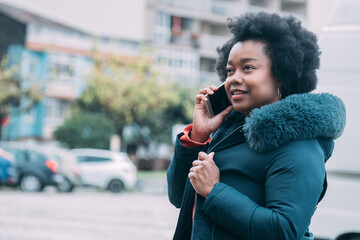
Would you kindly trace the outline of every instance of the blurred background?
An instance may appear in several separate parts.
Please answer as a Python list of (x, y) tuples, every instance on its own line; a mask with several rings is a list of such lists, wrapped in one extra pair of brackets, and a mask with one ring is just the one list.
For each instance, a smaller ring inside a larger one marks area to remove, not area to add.
[(175, 137), (191, 121), (195, 96), (198, 90), (211, 84), (220, 85), (215, 69), (216, 49), (228, 40), (231, 35), (226, 26), (228, 18), (238, 16), (243, 13), (265, 11), (294, 16), (318, 36), (322, 53), (318, 92), (332, 92), (344, 100), (347, 110), (347, 124), (344, 134), (336, 143), (334, 154), (327, 165), (329, 185), (327, 194), (319, 206), (310, 227), (317, 239), (360, 240), (360, 169), (358, 147), (359, 126), (360, 60), (360, 0), (136, 0), (128, 1), (104, 0), (0, 0), (0, 184), (0, 212), (3, 217), (0, 221), (0, 239), (172, 239), (178, 212), (167, 200), (166, 170), (172, 158)]

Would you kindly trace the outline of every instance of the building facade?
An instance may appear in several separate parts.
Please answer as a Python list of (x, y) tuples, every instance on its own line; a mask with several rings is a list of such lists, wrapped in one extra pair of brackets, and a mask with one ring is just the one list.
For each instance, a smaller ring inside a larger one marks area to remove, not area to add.
[[(30, 3), (24, 0), (0, 0), (0, 11), (7, 19), (12, 19), (26, 30), (24, 42), (12, 41), (12, 46), (8, 48), (8, 53), (11, 58), (17, 56), (21, 69), (22, 78), (26, 81), (31, 76), (42, 83), (45, 96), (42, 102), (29, 112), (10, 117), (10, 122), (7, 126), (3, 139), (11, 140), (33, 138), (40, 140), (51, 140), (53, 131), (62, 124), (70, 109), (70, 103), (78, 97), (85, 86), (85, 78), (92, 68), (91, 52), (95, 48), (103, 54), (135, 57), (139, 55), (142, 43), (152, 43), (155, 49), (154, 58), (160, 73), (159, 77), (171, 81), (179, 82), (191, 87), (201, 88), (213, 84), (219, 84), (218, 76), (215, 72), (216, 48), (223, 44), (229, 39), (230, 33), (226, 27), (227, 18), (236, 16), (249, 11), (257, 12), (262, 11), (278, 12), (282, 14), (292, 14), (305, 22), (307, 1), (303, 0), (144, 0), (136, 0), (125, 3), (114, 0), (101, 1), (97, 0), (77, 0), (76, 2), (68, 0), (46, 2), (38, 0), (34, 0)], [(126, 15), (126, 20), (120, 17)], [(88, 5), (93, 7), (83, 8)]]
[(97, 36), (32, 13), (19, 8), (0, 3), (0, 22), (7, 26), (0, 29), (0, 41), (8, 56), (10, 66), (19, 67), (19, 73), (23, 85), (34, 84), (41, 86), (41, 90), (44, 95), (42, 101), (26, 112), (13, 111), (7, 124), (3, 127), (2, 140), (22, 140), (31, 139), (41, 141), (53, 140), (53, 131), (63, 124), (64, 120), (70, 113), (70, 104), (79, 97), (86, 84), (86, 76), (92, 71), (93, 65), (92, 55), (94, 51), (106, 56), (116, 55), (120, 56), (137, 56), (140, 42), (123, 39), (119, 39), (102, 36)]

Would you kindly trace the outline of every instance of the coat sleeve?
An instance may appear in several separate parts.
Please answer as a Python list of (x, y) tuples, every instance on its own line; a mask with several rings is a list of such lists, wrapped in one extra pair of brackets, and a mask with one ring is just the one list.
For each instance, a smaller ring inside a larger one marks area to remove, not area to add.
[(168, 168), (167, 173), (168, 192), (168, 196), (170, 201), (175, 207), (180, 208), (186, 182), (188, 178), (188, 174), (192, 166), (192, 162), (197, 159), (199, 151), (206, 151), (208, 147), (208, 144), (198, 147), (194, 148), (190, 148), (183, 146), (179, 139), (184, 133), (180, 133), (177, 137), (175, 145), (175, 149), (173, 158)]
[(317, 203), (322, 190), (325, 173), (324, 155), (319, 146), (311, 142), (311, 144), (305, 143), (312, 140), (298, 141), (290, 148), (279, 148), (269, 159), (266, 166), (265, 195), (265, 206), (261, 206), (245, 195), (230, 186), (223, 183), (216, 184), (214, 188), (205, 201), (202, 209), (212, 220), (221, 225), (234, 234), (245, 239), (301, 239), (310, 223), (310, 220), (316, 208)]

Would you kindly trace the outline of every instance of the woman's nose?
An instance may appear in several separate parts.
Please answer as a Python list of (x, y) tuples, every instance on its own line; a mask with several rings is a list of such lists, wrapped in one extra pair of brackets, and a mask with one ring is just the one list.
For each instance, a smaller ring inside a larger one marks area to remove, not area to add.
[(244, 81), (243, 77), (241, 73), (235, 72), (233, 75), (228, 78), (230, 84), (233, 85), (238, 84), (242, 84)]

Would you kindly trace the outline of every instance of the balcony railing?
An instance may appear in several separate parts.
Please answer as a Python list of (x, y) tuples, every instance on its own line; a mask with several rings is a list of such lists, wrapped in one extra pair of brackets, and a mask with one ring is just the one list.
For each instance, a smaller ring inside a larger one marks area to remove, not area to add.
[(220, 83), (219, 76), (214, 72), (210, 72), (200, 71), (200, 79), (199, 84), (201, 87), (205, 87), (211, 85), (220, 85), (221, 81)]
[(237, 2), (218, 1), (204, 0), (158, 0), (160, 4), (169, 7), (192, 11), (195, 12), (204, 13), (222, 16), (236, 16), (244, 12), (249, 11), (263, 11), (267, 9), (259, 7), (244, 4)]
[(221, 46), (227, 41), (231, 38), (230, 37), (220, 36), (218, 36), (210, 34), (202, 33), (199, 39), (199, 48), (201, 49), (208, 50), (216, 52), (216, 48)]
[[(241, 2), (225, 1), (201, 0), (158, 0), (158, 3), (163, 6), (178, 9), (185, 10), (189, 12), (193, 12), (195, 14), (199, 17), (204, 16), (210, 16), (231, 17), (238, 16), (246, 12), (251, 12), (272, 11), (272, 9), (265, 8), (242, 3)], [(287, 15), (291, 14), (302, 21), (306, 20), (304, 16), (300, 14), (282, 11), (278, 14)]]
[(49, 83), (46, 88), (46, 94), (47, 96), (59, 99), (61, 99), (69, 101), (75, 100), (78, 96), (75, 89), (75, 85), (76, 84), (63, 81), (58, 81), (54, 80)]

